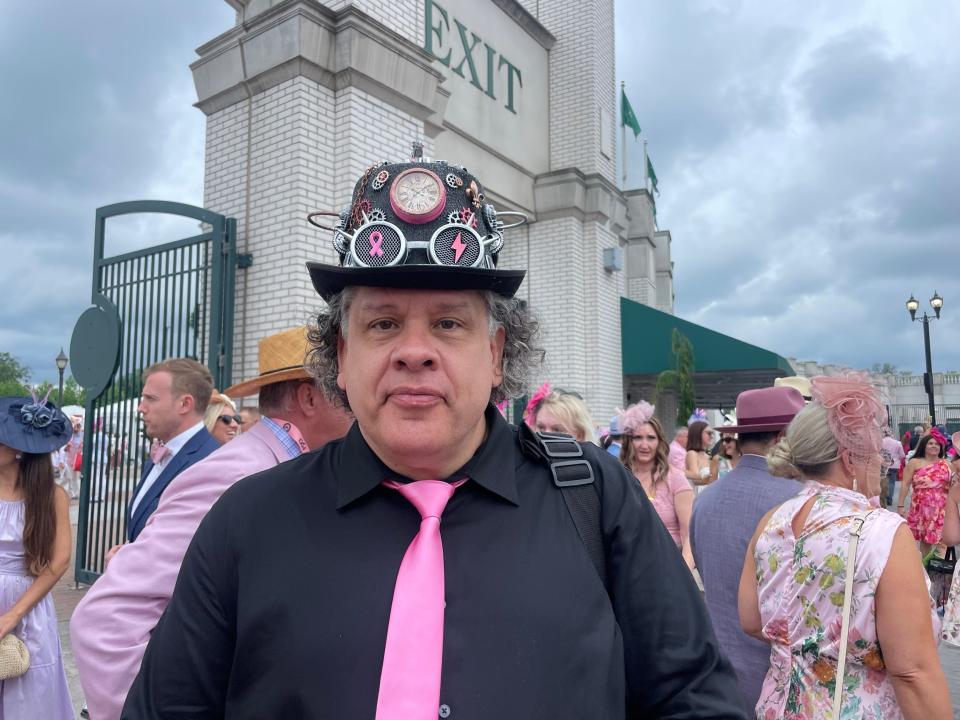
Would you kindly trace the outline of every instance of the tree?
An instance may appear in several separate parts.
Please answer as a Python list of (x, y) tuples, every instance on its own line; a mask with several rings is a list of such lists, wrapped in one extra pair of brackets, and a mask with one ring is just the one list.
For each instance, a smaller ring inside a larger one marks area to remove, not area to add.
[(686, 425), (688, 419), (695, 409), (695, 394), (694, 381), (695, 359), (692, 345), (688, 338), (675, 328), (672, 333), (671, 344), (674, 365), (674, 369), (662, 371), (657, 378), (656, 393), (657, 397), (665, 390), (674, 390), (677, 398), (677, 426)]
[(0, 352), (0, 396), (20, 396), (29, 395), (29, 382), (30, 374), (28, 369), (20, 363), (18, 359), (6, 352)]
[(888, 374), (892, 375), (898, 373), (897, 366), (887, 362), (881, 363), (874, 363), (871, 368), (871, 371), (875, 374)]

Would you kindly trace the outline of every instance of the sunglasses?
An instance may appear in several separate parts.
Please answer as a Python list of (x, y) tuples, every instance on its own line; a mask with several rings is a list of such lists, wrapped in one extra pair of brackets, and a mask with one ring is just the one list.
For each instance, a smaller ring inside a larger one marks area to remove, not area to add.
[(725, 443), (730, 442), (735, 442), (735, 438), (733, 437), (723, 437), (721, 441)]
[(232, 423), (241, 424), (242, 420), (239, 415), (222, 415), (218, 417), (219, 421), (226, 425), (230, 425)]

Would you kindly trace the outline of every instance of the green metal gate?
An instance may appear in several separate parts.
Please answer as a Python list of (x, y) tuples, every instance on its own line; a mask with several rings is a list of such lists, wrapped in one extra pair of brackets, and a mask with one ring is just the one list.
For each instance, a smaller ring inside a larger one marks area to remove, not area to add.
[[(127, 509), (149, 447), (136, 409), (142, 388), (142, 371), (152, 364), (170, 357), (192, 357), (207, 365), (218, 389), (230, 386), (236, 258), (236, 220), (197, 207), (164, 201), (134, 201), (97, 209), (93, 268), (92, 307), (80, 316), (70, 345), (75, 377), (87, 390), (75, 574), (76, 582), (91, 583), (103, 572), (106, 551), (125, 540)], [(121, 255), (105, 256), (105, 231), (108, 218), (138, 213), (160, 213), (196, 219), (205, 233)]]

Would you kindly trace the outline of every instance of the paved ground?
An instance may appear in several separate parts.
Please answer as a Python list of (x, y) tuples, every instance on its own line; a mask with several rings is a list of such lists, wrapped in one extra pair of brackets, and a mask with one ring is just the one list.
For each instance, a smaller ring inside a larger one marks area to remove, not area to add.
[[(78, 714), (83, 701), (82, 691), (79, 683), (69, 639), (69, 618), (85, 591), (85, 586), (77, 589), (73, 581), (73, 570), (71, 569), (54, 589), (54, 598), (58, 615), (62, 650), (71, 692)], [(960, 720), (960, 649), (941, 643), (940, 654), (943, 667), (950, 687), (955, 720)], [(77, 500), (71, 503), (71, 517), (74, 535), (76, 534), (77, 508)]]

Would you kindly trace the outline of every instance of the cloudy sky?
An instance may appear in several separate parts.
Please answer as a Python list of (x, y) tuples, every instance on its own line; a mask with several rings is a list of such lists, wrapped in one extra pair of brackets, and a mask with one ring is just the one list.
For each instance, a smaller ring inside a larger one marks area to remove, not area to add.
[[(678, 315), (786, 355), (865, 367), (880, 361), (919, 371), (923, 362), (921, 328), (909, 322), (903, 303), (912, 291), (925, 304), (936, 288), (946, 299), (943, 319), (933, 327), (934, 369), (960, 369), (960, 281), (960, 92), (960, 46), (955, 42), (960, 13), (957, 3), (924, 3), (922, 13), (901, 2), (806, 2), (801, 6), (762, 2), (622, 2), (617, 15), (617, 67), (647, 138), (660, 183), (660, 226), (672, 230)], [(233, 11), (221, 0), (167, 0), (162, 3), (105, 1), (41, 3), (0, 0), (0, 67), (17, 69), (0, 77), (0, 269), (5, 301), (0, 308), (0, 351), (12, 352), (31, 368), (34, 381), (57, 379), (53, 359), (69, 342), (74, 321), (89, 301), (94, 209), (131, 198), (202, 203), (203, 115), (197, 110), (189, 65), (198, 46), (233, 25)], [(630, 140), (631, 178), (640, 178), (640, 148)], [(166, 240), (193, 233), (173, 228)]]
[[(916, 4), (896, 2), (715, 2), (683, 0), (675, 2), (619, 2), (617, 30), (617, 66), (645, 135), (660, 183), (658, 214), (661, 226), (672, 231), (678, 315), (789, 356), (866, 367), (880, 361), (922, 372), (922, 327), (910, 323), (904, 304), (912, 291), (925, 307), (936, 289), (946, 299), (943, 319), (931, 327), (935, 370), (960, 369), (960, 136), (960, 44), (956, 42), (960, 13), (958, 2)], [(631, 146), (631, 176), (639, 178), (642, 152)]]

